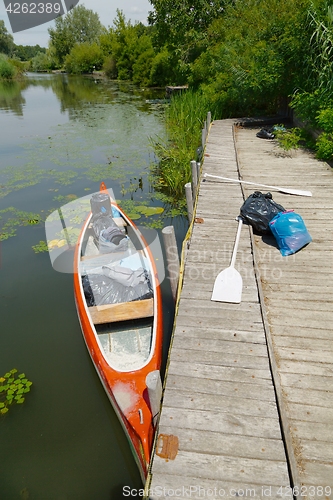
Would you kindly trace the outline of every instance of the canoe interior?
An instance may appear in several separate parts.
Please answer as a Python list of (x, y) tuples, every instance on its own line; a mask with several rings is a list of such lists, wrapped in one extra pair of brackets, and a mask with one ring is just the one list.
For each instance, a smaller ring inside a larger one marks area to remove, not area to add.
[[(91, 320), (94, 325), (94, 332), (107, 363), (114, 369), (120, 371), (130, 371), (140, 369), (148, 360), (153, 346), (154, 324), (154, 297), (123, 303), (112, 303), (112, 296), (111, 303), (87, 307)], [(100, 254), (93, 237), (93, 231), (89, 224), (84, 235), (81, 249), (80, 272), (81, 276), (102, 272), (102, 266), (116, 266), (126, 259), (135, 263), (134, 267), (140, 267), (146, 269), (151, 274), (149, 259), (134, 229), (128, 225), (124, 218), (118, 218), (117, 224), (129, 238), (127, 251)]]
[(141, 320), (127, 321), (119, 323), (98, 325), (96, 329), (98, 337), (104, 351), (107, 360), (116, 370), (125, 370), (129, 367), (133, 370), (137, 370), (148, 360), (151, 349), (152, 333), (152, 321), (145, 319)]

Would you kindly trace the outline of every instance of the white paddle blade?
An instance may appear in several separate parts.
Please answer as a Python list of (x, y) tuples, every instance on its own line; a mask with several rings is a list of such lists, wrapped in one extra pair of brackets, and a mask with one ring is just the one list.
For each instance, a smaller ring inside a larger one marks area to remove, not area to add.
[(215, 280), (213, 291), (211, 299), (213, 301), (232, 303), (241, 303), (243, 282), (240, 273), (233, 267), (228, 267), (218, 274)]

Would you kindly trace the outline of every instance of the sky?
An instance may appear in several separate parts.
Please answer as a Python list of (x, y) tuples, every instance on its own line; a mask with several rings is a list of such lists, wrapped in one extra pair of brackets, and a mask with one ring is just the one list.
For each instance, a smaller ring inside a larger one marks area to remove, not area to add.
[[(79, 5), (84, 5), (87, 9), (91, 9), (98, 14), (102, 24), (107, 27), (113, 25), (113, 21), (116, 17), (116, 12), (117, 8), (123, 11), (127, 21), (131, 20), (131, 22), (140, 21), (147, 25), (147, 20), (148, 12), (152, 10), (152, 6), (148, 0), (80, 0)], [(13, 34), (10, 25), (3, 0), (0, 0), (0, 20), (3, 20), (9, 33), (13, 35), (15, 44), (20, 45), (34, 45), (38, 44), (42, 47), (47, 47), (49, 38), (48, 32), (48, 28), (54, 26), (54, 21), (20, 32)]]

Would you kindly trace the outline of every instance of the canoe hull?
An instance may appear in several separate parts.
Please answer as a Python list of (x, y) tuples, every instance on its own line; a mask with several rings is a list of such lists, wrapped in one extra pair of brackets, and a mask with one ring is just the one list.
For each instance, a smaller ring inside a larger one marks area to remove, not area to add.
[[(146, 378), (149, 373), (156, 370), (160, 370), (162, 353), (163, 325), (161, 291), (153, 258), (148, 247), (144, 246), (144, 251), (152, 271), (154, 300), (154, 306), (151, 347), (151, 351), (147, 360), (143, 365), (132, 370), (128, 366), (126, 370), (116, 369), (109, 363), (101, 346), (84, 294), (80, 270), (82, 244), (90, 219), (89, 217), (83, 228), (75, 251), (74, 264), (74, 294), (78, 316), (86, 345), (97, 372), (111, 403), (120, 421), (129, 441), (135, 459), (140, 471), (143, 482), (147, 476), (154, 436), (153, 416), (150, 407), (146, 382)], [(128, 224), (145, 243), (143, 238), (132, 221), (116, 205), (116, 207)]]

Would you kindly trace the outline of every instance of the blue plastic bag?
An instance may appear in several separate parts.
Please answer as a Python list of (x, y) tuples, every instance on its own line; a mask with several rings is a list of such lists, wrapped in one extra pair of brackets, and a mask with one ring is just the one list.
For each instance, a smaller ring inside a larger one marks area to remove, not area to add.
[(285, 256), (293, 254), (312, 241), (312, 239), (307, 229), (301, 216), (293, 211), (279, 212), (269, 223), (269, 226), (278, 244), (282, 256)]

